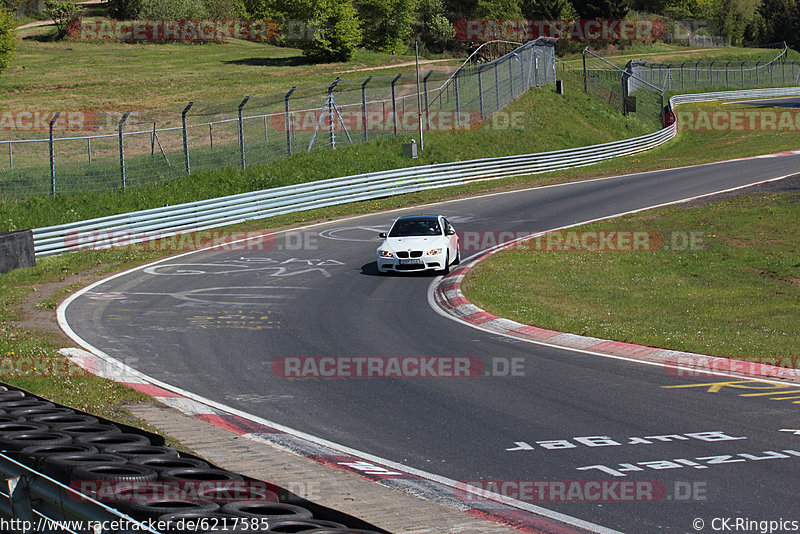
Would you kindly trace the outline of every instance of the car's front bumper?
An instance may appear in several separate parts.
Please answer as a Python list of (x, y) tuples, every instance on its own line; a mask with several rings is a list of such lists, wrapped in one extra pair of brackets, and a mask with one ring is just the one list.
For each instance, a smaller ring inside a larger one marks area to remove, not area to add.
[[(434, 255), (424, 255), (420, 258), (406, 259), (400, 259), (396, 257), (387, 258), (377, 255), (377, 267), (380, 272), (387, 272), (391, 271), (398, 272), (416, 272), (430, 270), (440, 270), (445, 267), (446, 253), (442, 253)], [(414, 261), (419, 259), (419, 262)]]

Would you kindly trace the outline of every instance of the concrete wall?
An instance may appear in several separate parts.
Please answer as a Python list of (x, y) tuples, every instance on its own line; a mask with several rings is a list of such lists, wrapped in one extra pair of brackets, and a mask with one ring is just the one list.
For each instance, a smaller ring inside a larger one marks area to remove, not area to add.
[(35, 266), (35, 259), (32, 229), (7, 233), (0, 233), (0, 274), (5, 274), (16, 268)]

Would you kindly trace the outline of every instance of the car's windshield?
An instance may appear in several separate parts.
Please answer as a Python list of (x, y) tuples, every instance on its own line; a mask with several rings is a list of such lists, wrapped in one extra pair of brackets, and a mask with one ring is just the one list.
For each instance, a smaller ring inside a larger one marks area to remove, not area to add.
[(437, 219), (411, 219), (407, 220), (398, 220), (393, 226), (388, 237), (432, 236), (441, 234), (440, 226)]

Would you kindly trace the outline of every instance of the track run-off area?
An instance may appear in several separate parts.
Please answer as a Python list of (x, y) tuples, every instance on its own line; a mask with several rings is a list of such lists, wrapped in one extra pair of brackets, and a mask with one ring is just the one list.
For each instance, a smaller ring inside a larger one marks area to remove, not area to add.
[[(585, 530), (632, 532), (693, 532), (739, 518), (752, 521), (800, 521), (795, 493), (800, 472), (800, 401), (800, 391), (793, 385), (722, 376), (685, 376), (665, 367), (528, 342), (470, 328), (443, 316), (429, 306), (428, 293), (434, 275), (378, 276), (374, 251), (394, 218), (402, 214), (441, 213), (462, 233), (537, 233), (797, 174), (800, 155), (789, 153), (778, 156), (753, 158), (492, 194), (334, 221), (276, 234), (270, 239), (184, 253), (110, 277), (71, 296), (58, 308), (61, 326), (79, 345), (107, 359), (117, 360), (164, 385), (341, 448), (387, 466), (386, 477), (413, 473), (450, 487), (455, 501), (474, 499), (462, 490), (468, 485), (499, 493), (529, 512), (538, 511)], [(774, 399), (776, 386), (795, 392), (779, 400)]]

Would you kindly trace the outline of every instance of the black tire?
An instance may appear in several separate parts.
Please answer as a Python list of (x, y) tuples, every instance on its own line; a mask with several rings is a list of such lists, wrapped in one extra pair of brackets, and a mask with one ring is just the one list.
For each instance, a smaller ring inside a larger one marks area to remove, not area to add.
[(75, 468), (93, 465), (122, 465), (128, 462), (125, 458), (117, 455), (98, 453), (85, 454), (75, 453), (49, 456), (45, 458), (42, 463), (42, 472), (47, 475), (63, 483), (68, 483), (70, 479), (71, 474)]
[(20, 458), (27, 459), (32, 466), (40, 471), (46, 457), (67, 454), (94, 454), (99, 452), (96, 447), (85, 444), (70, 443), (65, 445), (41, 445), (29, 446), (19, 451)]
[(449, 274), (450, 270), (450, 264), (449, 249), (446, 254), (445, 264), (443, 268), (440, 272), (443, 276), (445, 276)]
[(0, 424), (4, 423), (15, 422), (28, 422), (23, 416), (8, 414), (9, 413), (0, 414)]
[(5, 401), (9, 401), (25, 397), (25, 395), (22, 391), (16, 390), (9, 390), (5, 387), (0, 393), (0, 402)]
[(311, 512), (304, 508), (299, 506), (286, 503), (265, 503), (262, 501), (238, 501), (225, 504), (222, 508), (223, 513), (228, 513), (239, 516), (254, 518), (262, 518), (270, 522), (282, 520), (303, 520), (312, 518)]
[(346, 528), (345, 525), (331, 521), (316, 519), (310, 519), (306, 520), (289, 520), (273, 522), (269, 522), (269, 528), (266, 532), (273, 533), (304, 533), (310, 530), (322, 528), (333, 528), (337, 529)]
[(102, 464), (76, 467), (72, 472), (71, 476), (71, 480), (89, 480), (112, 481), (137, 482), (145, 482), (155, 480), (158, 476), (155, 471), (142, 466), (124, 463), (126, 464)]
[(128, 503), (124, 509), (132, 516), (142, 520), (151, 519), (155, 520), (162, 516), (171, 514), (184, 513), (190, 513), (211, 514), (219, 511), (220, 507), (215, 503), (210, 501), (194, 500), (175, 500), (162, 499), (151, 501), (136, 501)]
[(243, 480), (242, 476), (226, 470), (211, 468), (202, 468), (192, 467), (190, 468), (178, 468), (165, 470), (160, 473), (160, 479), (170, 481), (195, 482), (199, 481), (203, 482), (220, 481)]
[(20, 398), (22, 399), (6, 400), (4, 401), (0, 400), (0, 409), (4, 409), (8, 412), (29, 408), (56, 408), (55, 404), (33, 398)]
[(54, 425), (53, 429), (70, 434), (76, 439), (85, 436), (95, 436), (115, 434), (117, 435), (122, 433), (121, 429), (113, 425), (97, 423), (93, 424), (89, 423), (72, 423), (74, 424)]
[(150, 440), (145, 436), (139, 434), (118, 432), (120, 433), (112, 433), (96, 434), (81, 436), (74, 440), (79, 443), (88, 443), (95, 446), (102, 451), (110, 447), (122, 445), (131, 445), (135, 444), (146, 445), (151, 445)]
[(72, 414), (76, 412), (70, 408), (53, 406), (51, 407), (20, 408), (12, 410), (9, 410), (9, 413), (15, 415), (22, 416), (28, 419), (39, 416), (47, 415)]
[[(266, 487), (266, 483), (260, 482), (253, 482), (245, 480), (233, 480), (229, 481), (220, 481), (214, 484), (209, 485), (207, 484), (198, 486), (196, 493), (199, 499), (213, 501), (223, 505), (229, 502), (242, 501), (276, 502), (280, 499), (278, 493)], [(275, 490), (280, 491), (280, 488), (271, 485)]]
[(29, 432), (50, 430), (46, 424), (39, 423), (35, 423), (23, 420), (24, 421), (12, 421), (0, 423), (0, 436), (18, 432)]
[(40, 431), (26, 431), (7, 434), (0, 436), (0, 448), (12, 451), (19, 451), (29, 446), (44, 445), (65, 445), (72, 442), (72, 437), (64, 433), (46, 430)]
[(99, 420), (95, 417), (90, 415), (71, 413), (73, 414), (63, 413), (56, 414), (40, 414), (27, 417), (29, 421), (42, 423), (46, 424), (55, 430), (66, 425), (83, 424), (98, 424)]
[(109, 453), (117, 454), (130, 460), (138, 458), (166, 458), (177, 459), (179, 455), (178, 451), (173, 448), (165, 446), (145, 445), (123, 445), (108, 447), (104, 450)]
[(184, 468), (208, 468), (209, 464), (199, 459), (178, 457), (179, 458), (150, 457), (143, 458), (131, 458), (129, 462), (136, 464), (140, 464), (155, 470), (160, 473), (169, 469)]

